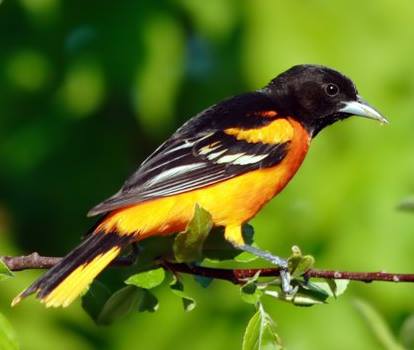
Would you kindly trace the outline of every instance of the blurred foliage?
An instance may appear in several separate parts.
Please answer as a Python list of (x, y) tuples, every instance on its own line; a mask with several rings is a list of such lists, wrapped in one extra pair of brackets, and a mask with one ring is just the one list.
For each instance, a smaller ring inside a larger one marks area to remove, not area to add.
[[(217, 0), (202, 2), (194, 0), (122, 1), (5, 0), (0, 3), (0, 252), (9, 255), (38, 251), (42, 254), (61, 255), (73, 247), (94, 222), (84, 217), (88, 209), (117, 190), (121, 183), (153, 149), (179, 125), (197, 112), (227, 96), (261, 87), (280, 72), (297, 63), (319, 63), (335, 67), (354, 79), (362, 95), (391, 119), (388, 128), (357, 118), (332, 126), (317, 137), (305, 163), (289, 187), (253, 220), (259, 246), (286, 256), (292, 244), (297, 244), (316, 258), (318, 267), (364, 270), (412, 271), (414, 236), (413, 232), (414, 216), (395, 209), (401, 200), (414, 192), (413, 138), (412, 133), (414, 103), (413, 28), (414, 4), (410, 1), (343, 1)], [(6, 317), (23, 349), (130, 349), (133, 344), (144, 349), (171, 349), (171, 344), (180, 349), (239, 349), (244, 329), (254, 309), (240, 302), (237, 289), (216, 280), (206, 291), (190, 280), (186, 284), (189, 295), (196, 296), (198, 307), (191, 313), (183, 313), (180, 303), (168, 290), (161, 289), (157, 295), (162, 302), (156, 314), (135, 313), (107, 328), (97, 327), (81, 309), (80, 302), (65, 310), (47, 310), (32, 299), (12, 310), (9, 306), (11, 298), (41, 273), (28, 271), (2, 285), (0, 292), (0, 313)], [(267, 298), (262, 301), (268, 313), (278, 321), (278, 331), (288, 349), (378, 349), (378, 344), (351, 305), (353, 296), (358, 295), (369, 301), (384, 316), (394, 333), (410, 328), (408, 322), (414, 312), (413, 285), (375, 283), (371, 285), (353, 284), (339, 301), (328, 306), (299, 308)], [(111, 281), (114, 271), (105, 272), (103, 278)]]
[(377, 339), (384, 349), (391, 350), (402, 350), (404, 349), (397, 341), (394, 337), (387, 324), (374, 308), (368, 303), (360, 299), (356, 299), (354, 303), (356, 308), (364, 319), (371, 330), (373, 334)]
[(19, 346), (16, 333), (12, 327), (7, 319), (1, 314), (0, 315), (0, 348), (3, 350), (15, 350), (19, 349)]

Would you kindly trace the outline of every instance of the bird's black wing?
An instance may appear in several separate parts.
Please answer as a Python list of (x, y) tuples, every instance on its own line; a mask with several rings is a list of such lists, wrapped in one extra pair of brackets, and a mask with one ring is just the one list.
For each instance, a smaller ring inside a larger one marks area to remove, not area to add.
[[(285, 157), (289, 142), (273, 144), (263, 143), (253, 143), (238, 139), (234, 136), (226, 133), (225, 128), (236, 124), (230, 122), (228, 118), (220, 124), (216, 119), (224, 116), (228, 110), (219, 105), (219, 116), (214, 109), (216, 105), (190, 120), (143, 162), (139, 168), (125, 183), (119, 192), (95, 207), (87, 214), (90, 216), (104, 213), (120, 208), (157, 198), (174, 195), (197, 189), (223, 181), (256, 169), (273, 166), (280, 162)], [(250, 116), (248, 122), (257, 124), (248, 126), (249, 129), (256, 126), (260, 127), (264, 123), (270, 123), (261, 119), (253, 120), (256, 116)], [(238, 124), (240, 119), (236, 118)]]

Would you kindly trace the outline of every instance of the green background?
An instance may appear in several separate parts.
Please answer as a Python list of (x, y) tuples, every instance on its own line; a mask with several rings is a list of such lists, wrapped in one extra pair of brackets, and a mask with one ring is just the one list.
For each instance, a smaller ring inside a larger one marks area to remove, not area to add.
[[(2, 255), (24, 254), (36, 251), (44, 255), (62, 255), (78, 243), (80, 236), (94, 223), (84, 215), (92, 206), (115, 192), (143, 159), (184, 121), (206, 107), (228, 96), (261, 87), (280, 72), (297, 63), (317, 63), (331, 66), (352, 77), (363, 97), (389, 117), (391, 124), (385, 128), (371, 121), (354, 118), (330, 127), (315, 139), (305, 163), (286, 190), (274, 200), (253, 220), (258, 245), (286, 257), (294, 243), (316, 257), (317, 267), (359, 270), (413, 271), (414, 217), (396, 209), (401, 200), (414, 192), (413, 136), (414, 84), (414, 4), (411, 0), (391, 1), (336, 1), (220, 0), (120, 1), (0, 0), (0, 251)], [(12, 298), (41, 272), (25, 271), (0, 286), (0, 312), (7, 317), (15, 330), (22, 349), (198, 349), (240, 349), (244, 328), (255, 309), (241, 301), (238, 289), (227, 283), (217, 281), (204, 290), (188, 278), (187, 287), (198, 302), (198, 307), (188, 314), (183, 311), (179, 300), (164, 287), (157, 290), (161, 306), (156, 314), (136, 313), (110, 327), (97, 327), (82, 310), (79, 302), (65, 310), (47, 310), (31, 298), (12, 310), (9, 305)], [(353, 283), (343, 297), (329, 305), (301, 308), (271, 300), (265, 302), (266, 309), (277, 322), (279, 333), (288, 349), (379, 349), (378, 343), (354, 307), (355, 297), (368, 299), (385, 318), (395, 333), (414, 310), (414, 286), (386, 283), (363, 284)]]

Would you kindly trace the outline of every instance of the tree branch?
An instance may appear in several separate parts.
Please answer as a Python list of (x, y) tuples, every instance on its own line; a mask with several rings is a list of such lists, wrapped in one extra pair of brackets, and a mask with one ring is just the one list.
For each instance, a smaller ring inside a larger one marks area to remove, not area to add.
[[(170, 263), (165, 263), (161, 264), (173, 271), (218, 279), (226, 280), (236, 284), (241, 284), (245, 282), (245, 280), (254, 276), (260, 271), (260, 277), (272, 277), (279, 276), (280, 272), (279, 268), (265, 268), (243, 269), (227, 269), (211, 268), (196, 266), (191, 266), (186, 264)], [(335, 279), (342, 279), (358, 281), (369, 283), (374, 281), (395, 282), (409, 282), (414, 283), (414, 274), (389, 273), (383, 272), (355, 272), (331, 270), (314, 269), (310, 269), (302, 276), (306, 279), (312, 278)]]
[[(32, 254), (24, 256), (0, 256), (0, 258), (6, 265), (10, 271), (19, 271), (33, 269), (49, 269), (51, 268), (63, 259), (60, 257), (53, 257), (41, 256), (36, 252), (32, 253)], [(129, 266), (134, 263), (135, 259), (130, 257), (121, 257), (112, 262), (111, 266)]]
[[(159, 265), (174, 272), (183, 273), (202, 276), (217, 279), (226, 280), (235, 284), (243, 284), (245, 280), (254, 276), (260, 271), (260, 276), (265, 277), (270, 277), (279, 276), (279, 268), (228, 269), (205, 267), (162, 261)], [(310, 269), (305, 273), (304, 278), (345, 279), (366, 282), (378, 281), (391, 282), (409, 282), (414, 283), (414, 274), (389, 273), (383, 272), (356, 272), (329, 270)], [(11, 271), (19, 271), (31, 269), (47, 269), (52, 267), (58, 263), (62, 258), (58, 257), (49, 257), (41, 256), (36, 252), (26, 256), (6, 256), (0, 257)], [(135, 257), (122, 257), (112, 261), (111, 266), (131, 266), (135, 261)]]

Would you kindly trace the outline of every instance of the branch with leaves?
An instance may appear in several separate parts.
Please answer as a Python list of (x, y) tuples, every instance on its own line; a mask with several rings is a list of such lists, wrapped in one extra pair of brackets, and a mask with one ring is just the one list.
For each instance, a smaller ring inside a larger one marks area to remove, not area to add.
[[(158, 308), (158, 300), (152, 290), (166, 282), (172, 293), (181, 299), (185, 311), (192, 311), (196, 305), (195, 300), (185, 292), (182, 274), (193, 275), (197, 283), (206, 289), (213, 280), (224, 280), (240, 286), (241, 299), (245, 302), (256, 306), (256, 312), (247, 326), (243, 342), (243, 350), (258, 348), (253, 346), (259, 342), (270, 341), (274, 349), (282, 349), (280, 338), (276, 333), (274, 323), (265, 311), (261, 302), (262, 297), (266, 296), (298, 306), (308, 306), (327, 303), (328, 299), (337, 298), (345, 291), (350, 280), (365, 282), (381, 281), (390, 282), (414, 282), (414, 274), (409, 274), (378, 272), (357, 272), (315, 269), (313, 256), (303, 255), (298, 247), (293, 247), (288, 262), (294, 293), (287, 295), (280, 288), (280, 271), (277, 267), (255, 268), (226, 268), (221, 265), (223, 261), (241, 262), (246, 263), (258, 258), (246, 252), (241, 253), (225, 240), (222, 229), (212, 229), (212, 223), (210, 213), (196, 206), (194, 217), (185, 231), (171, 237), (153, 237), (140, 242), (136, 250), (132, 250), (131, 254), (119, 258), (112, 262), (111, 266), (124, 267), (125, 273), (115, 273), (118, 283), (106, 284), (96, 280), (82, 298), (82, 305), (86, 312), (100, 325), (108, 325), (134, 310), (140, 312), (155, 312)], [(24, 256), (0, 256), (0, 280), (14, 276), (13, 272), (31, 269), (48, 269), (57, 264), (62, 258), (41, 256), (36, 253)], [(253, 228), (247, 224), (243, 229), (244, 238), (247, 244), (253, 244)], [(406, 202), (403, 209), (408, 209)]]
[[(91, 288), (91, 292), (85, 295), (82, 303), (84, 308), (95, 320), (99, 324), (110, 324), (123, 314), (118, 311), (135, 307), (139, 311), (155, 312), (158, 307), (158, 299), (149, 291), (162, 283), (165, 278), (165, 271), (172, 271), (173, 278), (170, 284), (171, 291), (180, 298), (186, 311), (191, 311), (195, 306), (195, 300), (184, 293), (184, 286), (177, 276), (181, 273), (188, 274), (203, 278), (205, 283), (215, 279), (225, 280), (235, 284), (242, 285), (241, 290), (243, 300), (248, 303), (253, 303), (257, 304), (257, 310), (249, 322), (243, 340), (243, 348), (250, 349), (255, 349), (254, 344), (260, 339), (270, 341), (275, 349), (282, 349), (281, 340), (276, 331), (275, 324), (260, 302), (260, 296), (265, 295), (281, 298), (277, 291), (268, 289), (269, 285), (258, 283), (258, 277), (279, 277), (279, 268), (255, 268), (231, 269), (200, 266), (159, 260), (158, 267), (131, 276), (124, 282), (128, 285), (111, 295), (100, 283), (95, 282)], [(414, 274), (396, 274), (381, 272), (355, 272), (308, 269), (302, 276), (306, 282), (313, 278), (331, 280), (329, 292), (336, 297), (345, 290), (347, 283), (340, 285), (335, 280), (341, 279), (367, 282), (378, 281), (401, 282), (414, 282)], [(47, 269), (52, 267), (63, 258), (40, 256), (37, 252), (24, 256), (8, 256), (0, 257), (0, 261), (5, 265), (0, 266), (0, 276), (10, 275), (14, 272), (31, 269)], [(118, 268), (132, 266), (136, 263), (134, 256), (120, 257), (110, 265)], [(303, 305), (312, 305), (318, 297), (314, 300), (297, 295), (292, 300), (294, 304)], [(308, 258), (300, 256), (300, 252), (296, 247), (290, 260), (291, 264), (293, 260), (303, 263)], [(107, 293), (101, 308), (95, 308), (96, 295), (101, 295)], [(315, 293), (315, 284), (312, 291)], [(322, 292), (322, 300), (325, 297)], [(322, 289), (316, 291), (321, 293)], [(295, 264), (297, 269), (299, 264)]]
[[(175, 273), (182, 273), (209, 278), (224, 280), (237, 284), (243, 284), (249, 279), (257, 275), (261, 277), (278, 277), (281, 271), (277, 268), (252, 268), (234, 269), (205, 267), (197, 265), (164, 261), (160, 261), (159, 266), (167, 269)], [(389, 273), (381, 271), (373, 272), (357, 272), (333, 270), (313, 269), (309, 269), (302, 276), (308, 280), (312, 278), (359, 281), (367, 283), (376, 281), (389, 282), (403, 282), (414, 283), (414, 274), (406, 273)], [(14, 272), (33, 269), (49, 269), (61, 261), (62, 257), (55, 257), (41, 256), (36, 252), (29, 255), (21, 256), (4, 256), (0, 258), (10, 271)], [(134, 257), (121, 257), (114, 261), (110, 266), (132, 266), (135, 261)]]

